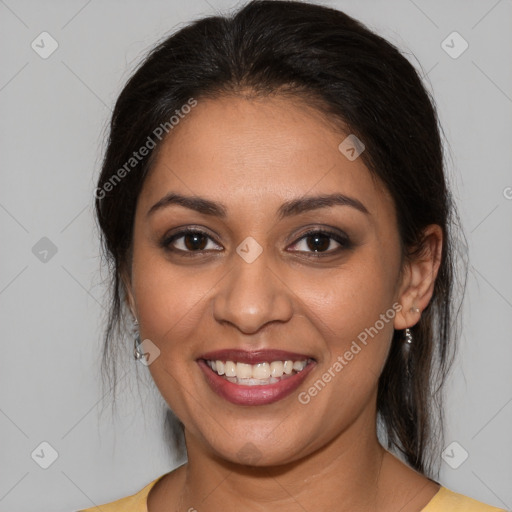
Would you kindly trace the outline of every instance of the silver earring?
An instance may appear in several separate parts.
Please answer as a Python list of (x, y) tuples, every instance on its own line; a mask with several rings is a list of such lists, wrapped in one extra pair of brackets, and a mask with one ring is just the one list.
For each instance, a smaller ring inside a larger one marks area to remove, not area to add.
[(412, 348), (413, 342), (413, 337), (410, 329), (406, 327), (405, 332), (404, 342), (402, 345), (402, 352), (404, 359), (406, 374), (407, 379), (410, 379), (412, 375), (412, 369), (411, 364), (412, 366), (411, 354), (413, 347)]
[(135, 337), (134, 338), (134, 357), (136, 360), (140, 360), (143, 356), (144, 358), (144, 354), (139, 348), (141, 343), (140, 334), (138, 330), (138, 325), (139, 327), (138, 321), (136, 318), (134, 321), (133, 328)]
[[(405, 331), (405, 341), (408, 345), (412, 344), (413, 340), (412, 334), (410, 330), (410, 328), (406, 328)], [(410, 311), (416, 313), (420, 312), (420, 310), (418, 307), (414, 306), (410, 308)]]

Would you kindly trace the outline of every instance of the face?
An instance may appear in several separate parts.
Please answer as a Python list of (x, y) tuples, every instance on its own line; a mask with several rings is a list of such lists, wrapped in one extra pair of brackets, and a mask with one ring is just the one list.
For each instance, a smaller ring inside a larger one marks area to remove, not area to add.
[[(235, 462), (251, 457), (258, 465), (290, 463), (330, 443), (356, 423), (374, 416), (377, 382), (387, 356), (404, 287), (400, 277), (401, 256), (394, 205), (384, 186), (373, 180), (361, 158), (349, 159), (338, 147), (348, 134), (338, 130), (320, 113), (290, 98), (252, 99), (229, 97), (201, 101), (171, 132), (142, 188), (137, 205), (133, 237), (133, 261), (127, 284), (130, 305), (139, 321), (141, 339), (148, 339), (161, 352), (148, 367), (164, 399), (186, 427), (187, 442), (205, 453)], [(323, 201), (314, 200), (322, 195), (331, 197)]]

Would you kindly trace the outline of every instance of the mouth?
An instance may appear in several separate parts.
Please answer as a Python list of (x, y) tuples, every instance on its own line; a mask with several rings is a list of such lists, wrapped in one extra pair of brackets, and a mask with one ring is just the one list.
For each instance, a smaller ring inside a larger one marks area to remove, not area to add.
[(316, 364), (315, 359), (307, 355), (287, 352), (270, 350), (253, 352), (237, 350), (227, 350), (203, 355), (197, 361), (206, 378), (212, 390), (225, 399), (238, 405), (263, 405), (272, 403), (282, 399), (291, 394), (303, 381)]
[(205, 360), (206, 364), (218, 375), (224, 378), (231, 383), (248, 386), (273, 384), (290, 377), (302, 371), (308, 364), (312, 362), (312, 358), (305, 360), (291, 360), (264, 362), (253, 364), (232, 361), (212, 360)]

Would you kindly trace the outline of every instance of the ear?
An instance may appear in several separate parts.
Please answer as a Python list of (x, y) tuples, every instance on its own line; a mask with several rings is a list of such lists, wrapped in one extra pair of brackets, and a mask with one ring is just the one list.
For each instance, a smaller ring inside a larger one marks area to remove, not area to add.
[(134, 318), (137, 318), (136, 311), (135, 301), (132, 288), (131, 281), (131, 277), (125, 265), (121, 270), (120, 275), (121, 279), (125, 292), (125, 299), (128, 306)]
[[(414, 326), (419, 320), (422, 312), (428, 305), (433, 293), (435, 282), (441, 262), (443, 239), (443, 232), (439, 225), (433, 224), (424, 228), (421, 251), (408, 262), (404, 271), (398, 302), (402, 305), (402, 309), (395, 314), (394, 325), (395, 329), (403, 329)], [(413, 311), (416, 306), (420, 312)]]

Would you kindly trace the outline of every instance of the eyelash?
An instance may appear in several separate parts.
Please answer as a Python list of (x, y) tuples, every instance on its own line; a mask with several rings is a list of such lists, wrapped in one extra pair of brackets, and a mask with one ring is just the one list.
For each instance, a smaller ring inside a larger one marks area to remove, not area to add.
[[(330, 256), (340, 251), (350, 249), (352, 246), (348, 236), (326, 229), (312, 229), (302, 234), (300, 238), (291, 245), (296, 245), (301, 241), (315, 235), (321, 235), (326, 236), (340, 244), (340, 246), (336, 249), (324, 252), (318, 252), (314, 251), (306, 252), (312, 255), (316, 258)], [(171, 247), (171, 244), (175, 241), (188, 235), (201, 235), (211, 240), (213, 239), (205, 232), (198, 229), (186, 228), (170, 236), (163, 239), (160, 245), (168, 252), (175, 253), (187, 257), (194, 257), (206, 250), (188, 251)], [(298, 251), (303, 253), (306, 251)]]

